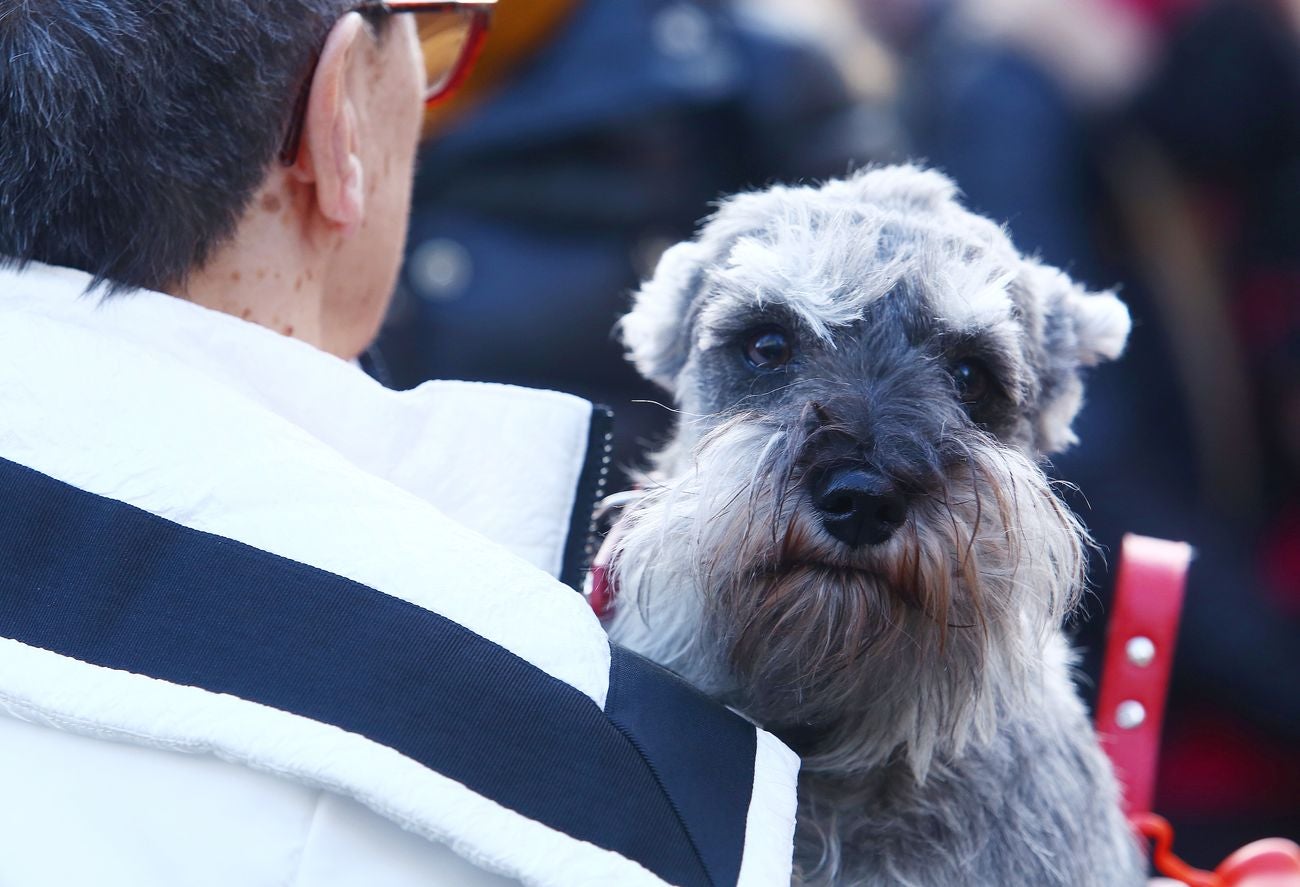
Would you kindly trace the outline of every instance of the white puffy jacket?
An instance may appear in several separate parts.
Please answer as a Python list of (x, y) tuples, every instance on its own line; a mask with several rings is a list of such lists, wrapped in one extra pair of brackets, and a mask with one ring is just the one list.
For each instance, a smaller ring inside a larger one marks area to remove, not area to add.
[(402, 394), (385, 390), (351, 365), (266, 329), (159, 294), (142, 291), (101, 302), (80, 272), (34, 266), (0, 272), (0, 885), (296, 885), (490, 885), (789, 884), (797, 760), (780, 743), (607, 642), (583, 598), (554, 578), (574, 562), (573, 520), (585, 507), (575, 493), (600, 463), (590, 448), (592, 407), (575, 397), (496, 386), (436, 382)]

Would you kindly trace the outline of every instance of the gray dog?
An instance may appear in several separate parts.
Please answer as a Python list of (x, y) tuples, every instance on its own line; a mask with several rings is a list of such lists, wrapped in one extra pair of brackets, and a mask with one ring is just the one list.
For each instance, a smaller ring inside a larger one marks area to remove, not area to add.
[(781, 187), (729, 199), (693, 241), (669, 249), (621, 327), (639, 371), (672, 392), (681, 414), (678, 428), (627, 513), (611, 569), (620, 593), (609, 629), (617, 640), (674, 670), (785, 738), (803, 757), (796, 883), (943, 886), (961, 885), (1135, 885), (1145, 881), (1136, 845), (1120, 812), (1115, 781), (1069, 678), (1071, 657), (1059, 627), (1082, 589), (1086, 532), (1056, 496), (1038, 461), (1075, 441), (1069, 426), (1081, 403), (1081, 369), (1120, 354), (1130, 328), (1128, 312), (1112, 294), (1088, 294), (1060, 272), (1019, 255), (1001, 228), (959, 206), (952, 183), (938, 173), (902, 167), (870, 170), (820, 187)]

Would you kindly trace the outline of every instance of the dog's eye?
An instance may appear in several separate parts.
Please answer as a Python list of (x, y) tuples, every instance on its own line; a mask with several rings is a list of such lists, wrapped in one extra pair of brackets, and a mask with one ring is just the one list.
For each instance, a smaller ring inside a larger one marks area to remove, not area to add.
[(787, 334), (779, 328), (767, 327), (750, 332), (745, 338), (744, 353), (747, 361), (754, 369), (767, 370), (779, 369), (789, 363), (793, 355), (793, 350)]
[(964, 405), (971, 406), (980, 404), (992, 392), (993, 386), (991, 374), (986, 365), (977, 359), (967, 358), (955, 363), (951, 370), (959, 398)]

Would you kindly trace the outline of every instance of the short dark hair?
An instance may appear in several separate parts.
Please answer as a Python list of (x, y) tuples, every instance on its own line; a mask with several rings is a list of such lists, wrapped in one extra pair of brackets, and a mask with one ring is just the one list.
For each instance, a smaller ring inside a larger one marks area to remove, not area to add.
[(86, 270), (111, 292), (138, 287), (157, 289), (182, 284), (190, 271), (201, 266), (231, 234), (276, 156), (297, 96), (331, 25), (351, 4), (348, 0), (0, 0), (0, 262), (23, 264), (34, 261)]

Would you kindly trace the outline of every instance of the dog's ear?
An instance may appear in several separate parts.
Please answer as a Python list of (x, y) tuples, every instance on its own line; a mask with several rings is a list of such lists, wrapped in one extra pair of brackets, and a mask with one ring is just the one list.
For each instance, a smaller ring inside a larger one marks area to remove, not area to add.
[(1081, 370), (1118, 357), (1124, 349), (1131, 327), (1129, 311), (1112, 291), (1089, 292), (1060, 271), (1033, 261), (1026, 261), (1021, 280), (1039, 306), (1042, 317), (1038, 409), (1036, 428), (1038, 448), (1045, 453), (1057, 452), (1076, 442), (1071, 425), (1082, 404)]
[(700, 284), (704, 269), (712, 253), (700, 242), (688, 241), (674, 245), (663, 254), (652, 277), (643, 284), (635, 296), (632, 310), (619, 322), (619, 331), (630, 358), (644, 377), (671, 391), (677, 376), (689, 356), (690, 331), (686, 316)]

